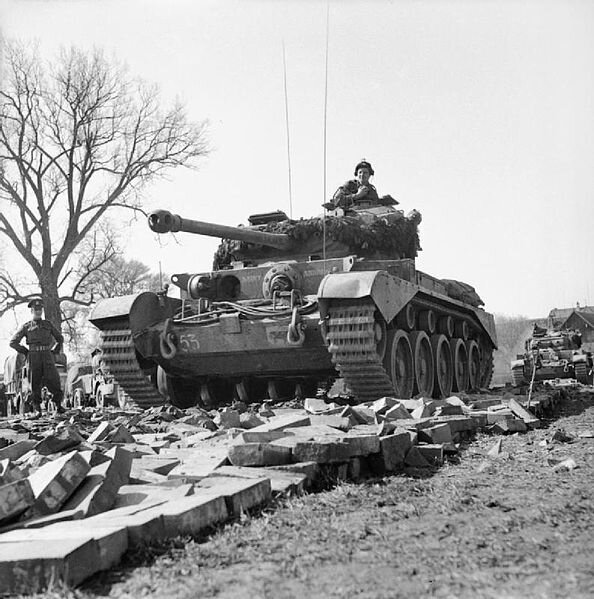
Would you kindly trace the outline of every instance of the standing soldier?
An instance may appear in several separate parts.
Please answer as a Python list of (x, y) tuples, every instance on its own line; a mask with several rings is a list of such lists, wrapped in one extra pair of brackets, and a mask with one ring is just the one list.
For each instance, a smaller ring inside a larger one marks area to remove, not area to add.
[[(37, 298), (30, 301), (28, 305), (32, 314), (32, 320), (23, 325), (12, 338), (10, 342), (10, 347), (28, 357), (29, 367), (29, 380), (32, 391), (32, 401), (37, 413), (41, 415), (41, 389), (44, 385), (52, 394), (59, 413), (63, 411), (61, 404), (63, 394), (53, 352), (60, 353), (64, 340), (60, 331), (49, 321), (43, 319), (43, 301)], [(28, 348), (20, 344), (22, 337), (26, 337)]]

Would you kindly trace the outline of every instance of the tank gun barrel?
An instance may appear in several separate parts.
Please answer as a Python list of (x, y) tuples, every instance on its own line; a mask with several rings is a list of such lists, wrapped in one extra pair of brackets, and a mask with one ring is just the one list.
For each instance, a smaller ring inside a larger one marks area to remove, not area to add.
[(235, 227), (187, 219), (165, 210), (158, 210), (147, 216), (150, 229), (157, 233), (177, 232), (179, 231), (214, 237), (238, 240), (246, 242), (268, 246), (283, 250), (289, 249), (293, 243), (288, 235), (281, 233), (271, 233), (244, 227)]

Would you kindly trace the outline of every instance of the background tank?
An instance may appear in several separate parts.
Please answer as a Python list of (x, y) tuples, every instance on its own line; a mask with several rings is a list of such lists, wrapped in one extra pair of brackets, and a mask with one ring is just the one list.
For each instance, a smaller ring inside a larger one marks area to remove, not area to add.
[(535, 380), (540, 381), (544, 380), (574, 378), (583, 384), (593, 384), (593, 366), (592, 353), (582, 350), (581, 335), (576, 331), (569, 330), (551, 331), (541, 328), (535, 325), (532, 337), (525, 341), (525, 354), (518, 355), (516, 360), (511, 362), (512, 379), (515, 386), (531, 382), (534, 366), (536, 362)]
[(452, 392), (487, 386), (491, 377), (496, 338), (493, 317), (481, 308), (482, 302), (471, 286), (454, 280), (440, 280), (416, 270), (414, 260), (419, 249), (418, 228), (420, 214), (414, 211), (407, 216), (391, 207), (377, 206), (339, 216), (292, 221), (279, 211), (250, 217), (250, 227), (229, 227), (185, 219), (161, 210), (149, 215), (149, 226), (158, 233), (181, 231), (224, 238), (215, 255), (214, 269), (206, 273), (175, 273), (170, 280), (181, 290), (179, 299), (149, 292), (134, 296), (101, 300), (94, 309), (90, 320), (101, 330), (103, 360), (130, 397), (143, 407), (163, 402), (165, 396), (178, 406), (227, 401), (234, 397), (244, 400), (315, 394), (318, 385), (341, 375), (357, 400), (366, 401), (389, 395), (405, 399), (414, 395), (447, 396)]

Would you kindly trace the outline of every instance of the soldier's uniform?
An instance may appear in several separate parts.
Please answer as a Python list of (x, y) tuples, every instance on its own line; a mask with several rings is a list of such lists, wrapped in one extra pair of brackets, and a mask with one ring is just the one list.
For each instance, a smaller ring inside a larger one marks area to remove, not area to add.
[[(340, 208), (346, 211), (358, 208), (369, 208), (379, 206), (391, 206), (399, 203), (389, 195), (380, 198), (375, 187), (368, 181), (363, 183), (357, 179), (353, 179), (347, 181), (337, 189), (331, 201), (323, 205), (326, 209), (332, 209)], [(354, 173), (356, 177), (360, 168), (367, 169), (370, 176), (374, 175), (373, 169), (370, 163), (365, 160), (363, 160), (356, 165)], [(358, 194), (363, 189), (367, 190), (364, 194), (360, 196)]]
[[(338, 188), (333, 197), (334, 206), (342, 208), (346, 210), (356, 207), (360, 207), (368, 205), (378, 205), (380, 202), (376, 188), (368, 182), (366, 185), (361, 185), (358, 180), (354, 179), (346, 182)], [(367, 188), (367, 192), (362, 198), (353, 198), (363, 186)]]
[[(27, 356), (29, 364), (29, 380), (32, 392), (31, 398), (36, 410), (40, 411), (41, 401), (41, 390), (44, 385), (50, 391), (57, 406), (61, 405), (63, 394), (61, 387), (59, 374), (55, 364), (55, 359), (52, 350), (57, 343), (55, 350), (59, 352), (64, 340), (63, 335), (51, 322), (43, 319), (34, 319), (23, 325), (12, 338), (10, 342), (10, 347), (18, 352)], [(29, 307), (44, 307), (40, 300), (34, 300), (29, 303)], [(28, 347), (24, 347), (20, 342), (25, 337)]]

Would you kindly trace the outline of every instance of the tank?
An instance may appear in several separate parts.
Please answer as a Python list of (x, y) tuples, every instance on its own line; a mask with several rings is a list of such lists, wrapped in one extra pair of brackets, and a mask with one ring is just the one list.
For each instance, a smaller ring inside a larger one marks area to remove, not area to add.
[(592, 353), (582, 350), (581, 334), (577, 331), (569, 330), (552, 331), (535, 325), (532, 336), (526, 340), (524, 353), (516, 356), (517, 359), (511, 362), (512, 381), (516, 386), (531, 382), (534, 372), (534, 380), (538, 381), (573, 378), (583, 384), (593, 384), (593, 362)]
[(371, 206), (346, 213), (293, 221), (280, 211), (251, 216), (247, 226), (231, 227), (187, 219), (161, 210), (149, 215), (149, 227), (157, 233), (184, 232), (222, 238), (211, 272), (175, 273), (170, 280), (179, 291), (179, 298), (169, 297), (167, 291), (106, 299), (97, 303), (89, 319), (100, 329), (103, 361), (132, 400), (141, 408), (162, 403), (167, 399), (179, 408), (197, 404), (211, 406), (234, 398), (244, 401), (311, 395), (340, 376), (356, 401), (363, 402), (383, 397), (442, 396), (490, 385), (496, 341), (494, 321), (472, 286), (455, 280), (440, 280), (416, 269), (415, 260), (419, 247), (418, 226), (422, 217), (414, 210), (408, 216), (390, 206)]

